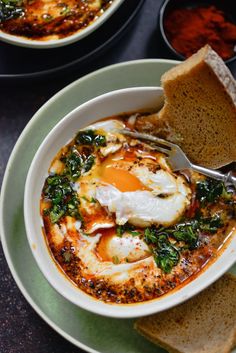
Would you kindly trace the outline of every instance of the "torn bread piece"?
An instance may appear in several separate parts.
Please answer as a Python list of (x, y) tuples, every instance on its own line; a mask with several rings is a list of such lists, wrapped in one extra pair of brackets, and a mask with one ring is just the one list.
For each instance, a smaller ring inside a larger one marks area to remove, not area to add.
[(219, 280), (199, 294), (186, 302), (178, 306), (168, 310), (151, 316), (138, 319), (135, 323), (135, 329), (142, 335), (154, 343), (164, 348), (171, 353), (229, 353), (236, 345), (236, 276), (229, 274), (225, 274)]
[(137, 119), (135, 129), (140, 130), (154, 134), (172, 141), (179, 144), (192, 162), (211, 168), (217, 168), (230, 163), (236, 160), (236, 82), (226, 65), (216, 52), (212, 50), (210, 46), (206, 45), (195, 54), (180, 64), (166, 72), (162, 77), (162, 86), (164, 90), (165, 102), (164, 106), (158, 114), (151, 115), (150, 117), (141, 117)]

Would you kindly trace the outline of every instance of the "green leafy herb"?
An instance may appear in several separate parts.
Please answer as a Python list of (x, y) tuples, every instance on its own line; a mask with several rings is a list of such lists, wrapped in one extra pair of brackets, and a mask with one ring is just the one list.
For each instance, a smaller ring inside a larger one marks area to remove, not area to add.
[(140, 234), (140, 232), (136, 231), (129, 230), (128, 233), (132, 235), (133, 236), (139, 236)]
[(222, 227), (224, 224), (222, 220), (219, 215), (214, 215), (213, 217), (205, 218), (200, 217), (199, 219), (190, 220), (183, 223), (181, 223), (169, 228), (156, 228), (154, 227), (146, 228), (144, 234), (144, 239), (147, 244), (152, 244), (157, 245), (161, 235), (162, 236), (167, 236), (167, 235), (171, 236), (178, 241), (182, 241), (186, 243), (185, 248), (189, 248), (190, 250), (195, 249), (198, 245), (199, 236), (200, 232), (207, 232), (213, 234), (217, 232), (218, 228)]
[(77, 219), (81, 219), (78, 208), (79, 206), (79, 201), (76, 194), (73, 190), (71, 186), (70, 182), (67, 177), (59, 175), (54, 175), (47, 178), (43, 189), (44, 197), (51, 201), (52, 205), (47, 211), (49, 215), (51, 222), (54, 223), (58, 222), (62, 217), (68, 215), (76, 218)]
[(84, 195), (80, 197), (86, 201), (86, 202), (93, 203), (97, 203), (97, 200), (93, 197), (90, 199), (89, 199), (85, 196)]
[(208, 178), (203, 181), (198, 182), (196, 186), (196, 197), (204, 206), (207, 202), (212, 203), (218, 200), (218, 198), (222, 197), (227, 199), (231, 198), (232, 194), (228, 193), (224, 186), (223, 182)]
[(210, 233), (214, 234), (219, 228), (223, 227), (224, 224), (220, 216), (221, 215), (216, 214), (211, 218), (201, 218), (199, 222), (201, 222), (200, 223), (199, 227), (201, 231), (209, 232)]
[(78, 152), (73, 151), (70, 155), (67, 156), (65, 160), (65, 164), (67, 169), (65, 174), (69, 174), (70, 178), (74, 181), (79, 178), (81, 174), (81, 170), (83, 163), (83, 159), (80, 154), (76, 153)]
[(88, 172), (92, 167), (94, 163), (95, 159), (93, 155), (89, 155), (84, 161), (83, 168), (84, 172)]
[(44, 193), (45, 197), (52, 201), (53, 204), (55, 205), (60, 203), (63, 202), (63, 198), (64, 199), (73, 192), (69, 181), (66, 177), (59, 175), (52, 175), (54, 176), (50, 176), (46, 179), (46, 183), (44, 187)]
[(85, 196), (84, 195), (80, 197), (82, 198), (82, 199), (88, 202), (89, 202), (89, 199)]
[(88, 130), (84, 131), (79, 131), (75, 139), (77, 144), (82, 145), (92, 145), (97, 147), (106, 145), (106, 139), (104, 135), (97, 134), (94, 130)]
[(158, 232), (156, 228), (146, 228), (144, 234), (144, 240), (145, 240), (147, 244), (153, 243), (157, 243), (158, 239)]
[(120, 225), (116, 227), (116, 234), (120, 237), (126, 232), (132, 235), (132, 236), (136, 236), (140, 235), (140, 232), (136, 231), (134, 226), (127, 223), (124, 225)]
[[(155, 261), (158, 267), (160, 267), (165, 273), (169, 273), (174, 266), (178, 263), (180, 255), (180, 251), (186, 249), (186, 248), (192, 250), (198, 247), (199, 243), (199, 236), (200, 232), (205, 232), (213, 234), (221, 227), (225, 225), (219, 215), (214, 215), (213, 217), (205, 218), (201, 218), (187, 221), (183, 223), (178, 224), (172, 227), (168, 228), (160, 227), (162, 228), (150, 227), (146, 228), (144, 232), (144, 238), (145, 242), (149, 245), (150, 249), (153, 253)], [(185, 244), (183, 247), (178, 245), (179, 249), (170, 242), (170, 237), (178, 242), (184, 242)]]
[(215, 215), (212, 217), (205, 218), (201, 217), (198, 219), (187, 221), (184, 223), (178, 224), (173, 228), (167, 229), (166, 231), (173, 236), (176, 240), (185, 242), (187, 246), (190, 250), (194, 249), (198, 246), (199, 234), (201, 232), (205, 232), (213, 234), (217, 232), (218, 228), (222, 227), (224, 224), (222, 220), (219, 215)]
[(50, 219), (52, 223), (55, 223), (59, 221), (61, 217), (65, 214), (65, 208), (60, 205), (53, 205), (49, 212)]
[(24, 15), (23, 1), (21, 0), (0, 0), (0, 23), (4, 21), (8, 20), (12, 18), (16, 18)]
[(162, 269), (165, 273), (170, 273), (173, 267), (177, 265), (179, 261), (180, 257), (179, 251), (169, 242), (168, 238), (165, 234), (161, 234), (158, 238), (157, 241), (157, 245), (158, 246), (153, 249), (154, 259), (158, 267)]
[(116, 228), (116, 233), (120, 238), (122, 236), (124, 232), (124, 228), (123, 227), (125, 226), (118, 225)]
[(171, 272), (172, 268), (177, 265), (180, 257), (178, 249), (176, 248), (170, 243), (168, 235), (165, 228), (159, 228), (151, 227), (145, 229), (144, 236), (144, 240), (150, 245), (150, 249), (154, 255), (154, 259), (158, 267), (162, 269), (166, 273)]
[(70, 180), (75, 181), (80, 177), (83, 172), (88, 172), (92, 167), (96, 158), (92, 155), (87, 156), (83, 155), (82, 155), (75, 149), (73, 149), (71, 153), (68, 156), (64, 157), (62, 161), (64, 162), (66, 167), (64, 173)]
[(173, 230), (172, 234), (175, 239), (179, 241), (183, 241), (188, 245), (189, 249), (193, 249), (197, 247), (199, 235), (196, 222), (191, 222), (193, 223), (187, 224), (189, 223), (176, 225), (174, 230)]
[(79, 201), (76, 195), (74, 193), (69, 201), (68, 200), (67, 207), (67, 212), (69, 216), (74, 217), (78, 219), (80, 219), (80, 216), (78, 210), (79, 205)]

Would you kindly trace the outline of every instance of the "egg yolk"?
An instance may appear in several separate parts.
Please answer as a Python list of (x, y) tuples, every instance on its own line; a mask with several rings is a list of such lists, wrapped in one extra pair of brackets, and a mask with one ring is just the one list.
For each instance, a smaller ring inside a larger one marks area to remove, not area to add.
[(147, 189), (136, 176), (132, 175), (129, 171), (122, 169), (115, 168), (112, 166), (108, 166), (103, 169), (102, 177), (101, 175), (101, 181), (107, 184), (109, 184), (115, 186), (116, 188), (122, 192), (129, 192), (139, 190), (145, 190)]
[(102, 237), (101, 237), (96, 249), (96, 255), (99, 257), (100, 261), (112, 261), (112, 256), (106, 251), (107, 245), (107, 244), (112, 238), (115, 234), (115, 232), (114, 228), (109, 228), (111, 229), (103, 229), (99, 231), (102, 233)]

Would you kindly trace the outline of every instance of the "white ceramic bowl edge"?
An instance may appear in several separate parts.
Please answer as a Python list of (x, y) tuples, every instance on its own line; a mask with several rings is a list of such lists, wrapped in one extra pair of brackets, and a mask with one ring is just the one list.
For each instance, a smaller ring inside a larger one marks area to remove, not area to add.
[(64, 145), (73, 138), (78, 130), (88, 125), (92, 122), (102, 118), (129, 111), (152, 108), (158, 105), (162, 96), (162, 89), (157, 87), (136, 87), (110, 92), (95, 98), (83, 104), (74, 110), (61, 120), (51, 131), (42, 143), (35, 156), (32, 162), (26, 179), (24, 201), (24, 213), (27, 236), (32, 252), (39, 267), (46, 278), (53, 287), (68, 300), (77, 305), (87, 310), (101, 315), (119, 318), (126, 318), (137, 317), (147, 315), (167, 309), (184, 301), (197, 293), (212, 283), (231, 267), (236, 259), (236, 237), (233, 238), (229, 245), (220, 257), (199, 276), (193, 281), (174, 292), (155, 300), (138, 304), (125, 305), (109, 304), (94, 299), (83, 292), (75, 286), (59, 271), (48, 250), (46, 243), (42, 234), (42, 223), (39, 211), (39, 203), (41, 192), (45, 179), (48, 174), (48, 169), (53, 158), (60, 149)]

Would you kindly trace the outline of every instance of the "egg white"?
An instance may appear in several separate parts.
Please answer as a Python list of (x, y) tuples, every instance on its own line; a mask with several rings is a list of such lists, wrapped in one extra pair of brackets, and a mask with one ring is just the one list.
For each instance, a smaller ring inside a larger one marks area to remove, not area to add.
[(116, 224), (123, 225), (127, 222), (140, 227), (146, 227), (153, 224), (158, 225), (170, 226), (178, 220), (186, 208), (189, 203), (188, 195), (189, 193), (188, 189), (182, 182), (181, 178), (179, 178), (176, 183), (177, 191), (170, 195), (164, 198), (156, 196), (155, 194), (149, 191), (121, 192), (113, 186), (105, 186), (97, 188), (96, 197), (100, 204), (108, 208), (109, 212), (116, 214)]
[[(141, 151), (137, 149), (137, 155), (141, 163), (125, 162), (121, 165), (118, 158), (118, 168), (123, 168), (133, 175), (145, 186), (147, 190), (140, 190), (129, 192), (122, 192), (112, 185), (104, 185), (96, 171), (99, 169), (99, 164), (95, 164), (91, 171), (80, 178), (81, 188), (77, 191), (81, 201), (81, 209), (85, 209), (90, 214), (95, 213), (99, 213), (99, 206), (106, 208), (110, 217), (110, 221), (98, 220), (93, 227), (87, 230), (88, 234), (98, 229), (104, 225), (104, 229), (114, 226), (114, 224), (122, 225), (128, 222), (136, 226), (143, 227), (153, 225), (160, 225), (169, 226), (175, 223), (180, 217), (189, 205), (191, 192), (185, 181), (184, 177), (172, 173), (163, 155), (159, 155), (157, 162), (160, 169), (155, 171), (149, 170), (150, 159)], [(88, 126), (85, 130), (96, 130), (97, 132), (105, 135), (107, 143), (105, 147), (100, 148), (100, 153), (104, 156), (113, 155), (127, 142), (126, 138), (117, 131), (125, 127), (122, 121), (114, 120), (105, 120)], [(91, 204), (90, 199), (95, 199), (99, 204)], [(114, 220), (111, 215), (115, 215), (115, 223)], [(116, 162), (114, 162), (114, 168), (116, 168)], [(136, 143), (134, 139), (133, 143)]]

